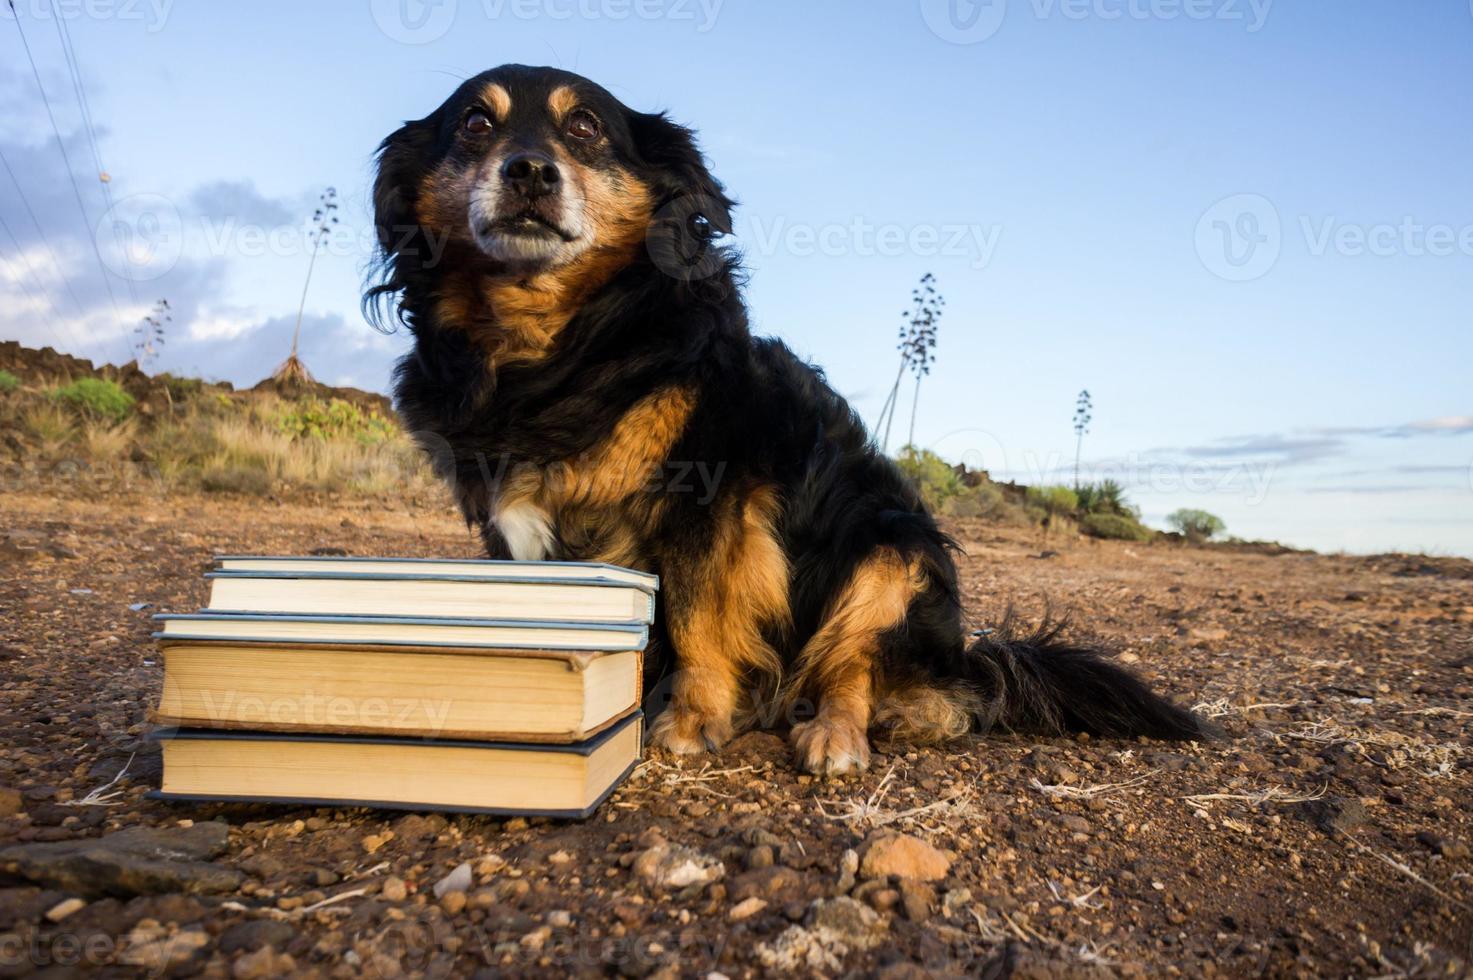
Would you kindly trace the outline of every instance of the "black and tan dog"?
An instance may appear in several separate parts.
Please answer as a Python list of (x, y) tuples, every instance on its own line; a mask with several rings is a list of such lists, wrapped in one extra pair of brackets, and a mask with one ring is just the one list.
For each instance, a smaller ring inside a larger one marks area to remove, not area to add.
[(779, 342), (750, 333), (735, 258), (717, 242), (730, 228), (730, 202), (708, 170), (690, 132), (661, 115), (634, 112), (587, 79), (554, 69), (504, 66), (464, 82), (434, 113), (401, 128), (382, 143), (374, 198), (384, 277), (368, 296), (369, 309), (393, 305), (417, 342), (397, 371), (396, 404), (482, 534), (491, 557), (605, 561), (657, 572), (664, 578), (659, 641), (675, 666), (671, 703), (653, 727), (656, 742), (683, 754), (719, 747), (758, 709), (786, 708), (799, 763), (814, 772), (843, 772), (867, 765), (871, 730), (922, 744), (992, 727), (1191, 739), (1203, 734), (1198, 721), (1092, 651), (1064, 644), (1053, 631), (1025, 638), (997, 634), (968, 644), (948, 540), (895, 464), (875, 450), (861, 422), (821, 375)]

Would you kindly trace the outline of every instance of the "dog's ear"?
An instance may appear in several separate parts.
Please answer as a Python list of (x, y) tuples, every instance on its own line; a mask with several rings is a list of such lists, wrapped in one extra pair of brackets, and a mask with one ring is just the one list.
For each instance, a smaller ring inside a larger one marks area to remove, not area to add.
[(436, 129), (430, 118), (407, 123), (381, 143), (378, 153), (378, 168), (373, 191), (374, 219), (379, 244), (386, 258), (392, 257), (411, 236), (417, 233), (418, 223), (415, 207), (420, 182), (428, 168), (428, 158)]
[(363, 297), (362, 309), (369, 322), (380, 330), (391, 331), (396, 311), (399, 321), (413, 324), (396, 301), (403, 302), (402, 293), (420, 267), (419, 257), (429, 253), (427, 238), (415, 212), (420, 182), (426, 170), (435, 132), (432, 119), (424, 119), (407, 123), (381, 143), (378, 153), (378, 167), (372, 194), (378, 252), (370, 266), (370, 284)]
[(732, 230), (731, 209), (735, 203), (726, 196), (723, 186), (710, 172), (691, 130), (673, 122), (663, 113), (630, 113), (630, 128), (639, 157), (659, 175), (657, 210), (681, 199), (716, 232), (728, 235)]

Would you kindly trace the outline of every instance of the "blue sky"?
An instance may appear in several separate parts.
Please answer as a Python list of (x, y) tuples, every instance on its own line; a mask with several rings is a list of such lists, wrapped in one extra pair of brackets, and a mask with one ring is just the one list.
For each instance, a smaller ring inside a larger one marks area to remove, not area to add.
[[(304, 356), (322, 379), (382, 389), (404, 338), (374, 335), (356, 307), (369, 236), (366, 200), (372, 149), (401, 120), (426, 114), (465, 76), (506, 61), (551, 64), (585, 73), (638, 109), (664, 108), (699, 130), (714, 169), (742, 204), (736, 238), (748, 255), (753, 322), (825, 367), (833, 383), (873, 420), (895, 373), (894, 337), (912, 284), (929, 270), (947, 298), (936, 367), (922, 389), (915, 441), (1026, 482), (1065, 477), (1072, 464), (1074, 395), (1088, 387), (1096, 417), (1083, 449), (1086, 472), (1123, 479), (1154, 524), (1179, 505), (1221, 513), (1232, 532), (1331, 550), (1411, 549), (1473, 555), (1473, 330), (1473, 134), (1466, 122), (1473, 83), (1473, 8), (1467, 0), (1343, 0), (1334, 4), (1257, 0), (909, 0), (883, 4), (730, 0), (416, 0), (230, 5), (194, 0), (70, 0), (59, 5), (82, 70), (116, 207), (107, 222), (49, 0), (16, 3), (78, 173), (89, 224), (102, 223), (104, 259), (143, 281), (112, 277), (109, 299), (9, 13), (0, 16), (0, 143), (52, 245), (48, 251), (7, 176), (0, 172), (0, 257), (0, 335), (116, 361), (128, 355), (125, 335), (152, 300), (166, 295), (178, 311), (159, 367), (252, 383), (285, 355), (307, 259), (304, 225), (323, 186), (339, 188), (343, 220), (308, 295)], [(117, 226), (142, 250), (120, 259)]]

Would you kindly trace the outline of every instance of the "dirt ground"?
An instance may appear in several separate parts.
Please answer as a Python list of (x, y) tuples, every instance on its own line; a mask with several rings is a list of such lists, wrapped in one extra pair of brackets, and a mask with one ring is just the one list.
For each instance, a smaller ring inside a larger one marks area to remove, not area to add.
[[(1473, 564), (1398, 556), (1358, 558), (1039, 539), (1029, 532), (960, 524), (962, 581), (978, 623), (996, 622), (1010, 602), (1036, 618), (1048, 602), (1178, 698), (1216, 718), (1228, 737), (1208, 745), (993, 736), (922, 752), (883, 747), (864, 776), (827, 782), (795, 773), (779, 733), (748, 733), (712, 759), (680, 761), (656, 752), (595, 816), (584, 823), (272, 806), (191, 806), (143, 800), (160, 771), (145, 715), (162, 679), (149, 616), (200, 607), (213, 552), (475, 555), (474, 539), (446, 512), (134, 496), (102, 502), (15, 493), (0, 500), (0, 869), (0, 976), (86, 974), (204, 976), (758, 976), (784, 973), (877, 976), (1456, 976), (1468, 973), (1473, 912), (1473, 764), (1466, 727), (1473, 716)], [(130, 838), (155, 849), (142, 871), (115, 852)], [(71, 863), (30, 858), (82, 840)], [(455, 871), (459, 881), (437, 898), (433, 887)]]

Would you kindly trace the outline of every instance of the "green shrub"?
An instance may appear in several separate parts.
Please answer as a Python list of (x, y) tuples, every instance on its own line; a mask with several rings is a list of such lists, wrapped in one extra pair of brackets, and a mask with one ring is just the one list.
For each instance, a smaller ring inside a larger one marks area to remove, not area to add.
[(1108, 513), (1089, 513), (1084, 516), (1080, 523), (1080, 528), (1084, 533), (1094, 537), (1105, 539), (1144, 542), (1152, 539), (1155, 533), (1130, 516)]
[(94, 419), (120, 422), (128, 416), (136, 400), (115, 381), (96, 378), (83, 378), (51, 391), (51, 397), (71, 407), (82, 414)]
[(7, 394), (15, 391), (19, 388), (21, 383), (19, 377), (8, 371), (0, 370), (0, 394)]
[(1086, 485), (1076, 488), (1080, 509), (1087, 513), (1110, 514), (1138, 517), (1137, 510), (1125, 499), (1125, 488), (1119, 483), (1109, 478), (1097, 484)]
[(352, 403), (339, 399), (324, 402), (316, 398), (309, 398), (287, 405), (276, 418), (277, 430), (294, 439), (310, 438), (324, 441), (342, 438), (352, 439), (366, 445), (382, 443), (396, 435), (395, 422), (385, 418), (374, 409), (365, 410)]
[(928, 508), (934, 511), (941, 511), (948, 501), (961, 495), (968, 489), (950, 464), (931, 451), (907, 446), (896, 459), (897, 466), (914, 482)]
[(1167, 517), (1168, 523), (1192, 540), (1206, 540), (1225, 530), (1225, 523), (1215, 515), (1202, 510), (1186, 508), (1177, 510)]
[(203, 387), (203, 383), (200, 379), (192, 378), (179, 378), (166, 373), (155, 379), (162, 381), (171, 402), (176, 403), (186, 402), (199, 393)]
[(1073, 512), (1079, 508), (1079, 498), (1075, 491), (1065, 486), (1030, 486), (1027, 490), (1027, 502), (1041, 509), (1051, 516)]

